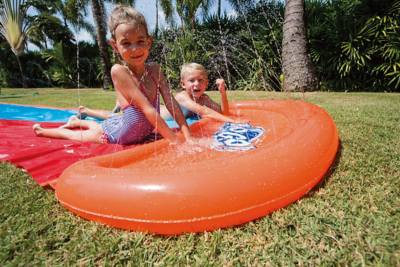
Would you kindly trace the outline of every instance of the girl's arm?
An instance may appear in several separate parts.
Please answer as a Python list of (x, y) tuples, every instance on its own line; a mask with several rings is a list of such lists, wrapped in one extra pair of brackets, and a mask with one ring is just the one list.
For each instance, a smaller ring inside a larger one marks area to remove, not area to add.
[(215, 110), (213, 109), (219, 106), (219, 105), (212, 100), (208, 95), (204, 94), (201, 96), (206, 99), (205, 100), (205, 106), (200, 105), (194, 101), (190, 97), (186, 92), (183, 92), (176, 96), (176, 100), (177, 100), (179, 104), (195, 113), (201, 115), (199, 116), (211, 118), (222, 122), (234, 122), (236, 121), (222, 114)]
[(222, 79), (217, 79), (216, 81), (216, 85), (217, 85), (220, 92), (221, 98), (221, 105), (220, 105), (217, 103), (216, 103), (209, 97), (206, 98), (204, 104), (205, 105), (211, 109), (226, 116), (229, 115), (229, 106), (227, 97), (225, 89), (225, 81)]
[(160, 92), (163, 98), (165, 105), (167, 109), (179, 126), (181, 130), (184, 135), (186, 140), (193, 140), (193, 137), (188, 125), (185, 117), (179, 104), (174, 97), (171, 91), (159, 65), (154, 65), (154, 73), (155, 73), (159, 83), (160, 87)]
[(149, 121), (162, 135), (168, 141), (173, 144), (178, 144), (183, 143), (168, 126), (158, 113), (156, 110), (142, 93), (139, 88), (139, 85), (136, 79), (134, 79), (127, 69), (121, 65), (117, 64), (112, 67), (111, 72), (112, 77), (116, 91), (118, 100), (121, 106), (123, 107), (130, 104), (136, 106), (146, 117)]
[(220, 92), (221, 98), (221, 113), (224, 115), (229, 115), (229, 106), (227, 97), (225, 89), (225, 81), (222, 79), (217, 79), (216, 81), (216, 85), (217, 85)]

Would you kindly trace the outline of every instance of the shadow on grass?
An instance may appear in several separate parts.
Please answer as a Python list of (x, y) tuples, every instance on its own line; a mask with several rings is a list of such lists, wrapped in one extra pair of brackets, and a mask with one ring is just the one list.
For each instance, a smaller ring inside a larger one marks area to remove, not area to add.
[(339, 143), (337, 152), (335, 157), (331, 165), (328, 169), (327, 171), (320, 181), (307, 193), (302, 197), (299, 199), (310, 197), (322, 187), (324, 187), (326, 183), (330, 178), (337, 168), (340, 162), (341, 157), (343, 148), (341, 140), (339, 138)]
[(31, 95), (0, 95), (0, 99), (16, 98), (27, 97)]

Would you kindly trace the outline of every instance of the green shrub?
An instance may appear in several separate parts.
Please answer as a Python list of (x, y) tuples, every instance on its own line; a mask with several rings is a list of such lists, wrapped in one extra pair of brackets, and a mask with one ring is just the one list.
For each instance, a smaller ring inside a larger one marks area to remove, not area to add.
[(282, 20), (284, 9), (283, 3), (277, 1), (260, 1), (256, 6), (246, 9), (244, 14), (240, 14), (236, 17), (231, 17), (224, 13), (218, 22), (217, 15), (206, 16), (202, 22), (197, 25), (195, 30), (186, 29), (185, 34), (182, 34), (180, 28), (164, 30), (159, 35), (159, 39), (155, 41), (150, 56), (150, 60), (161, 63), (172, 89), (178, 88), (180, 79), (180, 66), (186, 62), (196, 62), (203, 65), (209, 73), (210, 85), (210, 90), (217, 90), (213, 84), (214, 80), (221, 77), (227, 81), (228, 88), (242, 90), (281, 90), (279, 76), (281, 72), (280, 45), (282, 37)]
[(356, 91), (399, 91), (400, 77), (400, 34), (399, 30), (400, 8), (400, 0), (365, 0), (361, 1), (349, 0), (308, 0), (306, 4), (306, 17), (311, 54), (318, 71), (321, 82), (325, 89)]

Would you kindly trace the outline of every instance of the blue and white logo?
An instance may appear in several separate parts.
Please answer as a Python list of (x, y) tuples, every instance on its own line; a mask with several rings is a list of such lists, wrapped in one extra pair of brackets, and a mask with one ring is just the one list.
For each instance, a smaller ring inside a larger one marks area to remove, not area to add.
[(255, 141), (262, 135), (266, 132), (262, 127), (254, 127), (247, 123), (239, 124), (229, 123), (225, 123), (220, 129), (220, 131), (214, 134), (215, 140), (211, 148), (220, 151), (246, 151), (251, 149), (255, 149), (257, 147), (252, 143)]

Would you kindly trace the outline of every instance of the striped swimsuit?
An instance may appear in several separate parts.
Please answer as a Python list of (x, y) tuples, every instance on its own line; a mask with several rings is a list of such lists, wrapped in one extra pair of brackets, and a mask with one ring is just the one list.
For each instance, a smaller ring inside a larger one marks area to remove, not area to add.
[[(140, 143), (144, 142), (147, 136), (152, 133), (154, 126), (150, 123), (146, 117), (138, 108), (133, 105), (128, 105), (122, 108), (122, 114), (115, 115), (108, 118), (101, 123), (101, 126), (103, 130), (102, 138), (104, 143), (127, 145)], [(155, 79), (147, 69), (145, 69), (155, 83), (157, 90), (155, 98), (152, 104), (159, 114), (160, 110), (159, 88)], [(142, 85), (134, 73), (133, 74), (139, 82), (141, 91), (146, 98), (150, 101), (150, 100)]]

